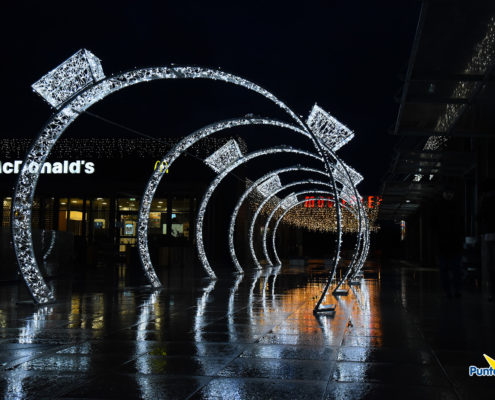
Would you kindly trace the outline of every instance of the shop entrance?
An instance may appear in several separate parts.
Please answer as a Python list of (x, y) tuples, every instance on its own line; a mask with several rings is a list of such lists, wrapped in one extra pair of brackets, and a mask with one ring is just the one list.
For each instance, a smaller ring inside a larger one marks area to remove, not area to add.
[(124, 256), (130, 247), (135, 247), (137, 242), (137, 232), (138, 212), (134, 211), (127, 211), (123, 212), (118, 212), (117, 214), (118, 228), (119, 226), (118, 233), (119, 255)]

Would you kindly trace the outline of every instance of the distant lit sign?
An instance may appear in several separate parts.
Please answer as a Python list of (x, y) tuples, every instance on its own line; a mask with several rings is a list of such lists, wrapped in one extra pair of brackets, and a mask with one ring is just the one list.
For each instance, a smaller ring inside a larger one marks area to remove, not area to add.
[[(93, 174), (95, 170), (94, 162), (90, 162), (83, 160), (71, 161), (65, 160), (58, 162), (46, 162), (41, 165), (34, 162), (29, 165), (29, 171), (32, 173), (40, 172), (42, 174)], [(14, 161), (0, 161), (0, 174), (17, 174), (20, 172), (23, 162), (22, 160), (16, 160)]]
[(71, 220), (78, 221), (82, 221), (83, 219), (83, 213), (80, 211), (70, 211), (69, 219)]
[[(325, 198), (321, 196), (317, 198), (314, 196), (306, 196), (304, 206), (307, 208), (315, 208), (315, 199), (316, 201), (316, 206), (319, 208), (327, 207), (330, 208), (334, 207), (335, 203), (333, 197), (329, 197)], [(382, 200), (382, 196), (368, 196), (366, 201), (363, 199), (360, 200), (367, 205), (369, 209), (378, 208)], [(342, 199), (342, 205), (344, 205), (348, 202)], [(351, 204), (355, 203), (355, 199)]]
[(164, 169), (167, 174), (169, 172), (168, 167), (168, 165), (166, 161), (161, 161), (159, 160), (155, 162), (154, 169), (155, 171), (158, 167), (161, 173)]

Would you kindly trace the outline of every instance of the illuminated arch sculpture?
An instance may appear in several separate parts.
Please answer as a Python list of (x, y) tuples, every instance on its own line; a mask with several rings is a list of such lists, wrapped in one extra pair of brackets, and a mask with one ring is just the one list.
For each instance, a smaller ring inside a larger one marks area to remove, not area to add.
[[(343, 276), (337, 284), (333, 292), (335, 294), (346, 280), (350, 283), (356, 284), (358, 282), (352, 282), (361, 270), (368, 255), (370, 242), (369, 237), (370, 232), (369, 229), (369, 221), (365, 213), (363, 214), (364, 218), (363, 219), (365, 223), (361, 230), (361, 234), (364, 238), (361, 242), (361, 246), (356, 246), (354, 254), (359, 254), (359, 257), (353, 257), (346, 270)], [(290, 209), (286, 209), (276, 222), (272, 234), (272, 250), (278, 263), (282, 264), (278, 256), (275, 243), (277, 229), (280, 222)], [(355, 210), (352, 206), (347, 208), (352, 212), (356, 219), (358, 218), (357, 213), (360, 210)], [(324, 295), (322, 295), (315, 308), (315, 311), (318, 311)], [(306, 201), (304, 200), (290, 207), (292, 208)], [(328, 287), (324, 291), (325, 294), (328, 288)], [(315, 193), (313, 190), (311, 193)], [(362, 208), (362, 202), (360, 206)]]
[[(203, 223), (204, 217), (209, 200), (217, 187), (226, 176), (237, 167), (257, 157), (280, 153), (290, 153), (312, 157), (317, 160), (324, 161), (315, 154), (288, 146), (280, 146), (256, 151), (243, 156), (239, 152), (225, 162), (228, 156), (222, 156), (223, 152), (219, 156), (217, 152), (213, 153), (214, 158), (205, 160), (207, 163), (211, 163), (217, 167), (219, 173), (215, 179), (211, 182), (204, 195), (199, 207), (198, 216), (196, 222), (196, 245), (200, 260), (204, 268), (212, 278), (216, 278), (214, 273), (209, 264), (204, 247), (203, 236)], [(221, 148), (227, 148), (233, 146), (228, 143)], [(236, 143), (233, 140), (231, 142)]]
[[(345, 178), (353, 185), (351, 178), (352, 174), (360, 176), (354, 170), (348, 171), (349, 167), (340, 160), (328, 146), (332, 146), (334, 150), (339, 149), (352, 138), (353, 134), (349, 130), (318, 107), (314, 106), (307, 123), (315, 129), (329, 129), (328, 125), (340, 132), (334, 136), (327, 135), (323, 144), (319, 142), (309, 130), (304, 131), (294, 126), (270, 119), (249, 119), (231, 120), (232, 126), (248, 125), (255, 120), (256, 124), (271, 125), (287, 128), (310, 138), (323, 156), (322, 161), (326, 164), (327, 174), (330, 178), (331, 184), (335, 188), (334, 172), (346, 174)], [(155, 170), (147, 185), (140, 208), (138, 224), (138, 243), (140, 256), (145, 270), (154, 270), (149, 254), (147, 236), (147, 230), (148, 218), (153, 197), (163, 174), (159, 171)], [(232, 170), (228, 164), (236, 162), (242, 155), (235, 141), (230, 141), (208, 157), (205, 161), (214, 171), (220, 174), (225, 172), (225, 176)], [(165, 156), (161, 162), (169, 167), (181, 153), (201, 139), (220, 130), (232, 127), (224, 122), (220, 122), (199, 130), (183, 139)], [(203, 243), (202, 228), (204, 215), (208, 201), (219, 183), (212, 183), (205, 196), (206, 200), (200, 207), (196, 227), (196, 240), (198, 254), (203, 267), (209, 276), (215, 280), (216, 276), (208, 261)], [(340, 201), (337, 208), (338, 230), (336, 261), (339, 257), (341, 239), (340, 218)], [(332, 167), (325, 156), (329, 155), (334, 159), (336, 164)], [(243, 271), (235, 257), (234, 264), (239, 273)], [(334, 196), (338, 199), (338, 192), (335, 190)], [(229, 247), (232, 255), (232, 247), (229, 240)], [(154, 285), (159, 286), (158, 279)], [(320, 122), (323, 117), (324, 123)], [(229, 230), (229, 238), (231, 234)]]
[[(234, 234), (237, 215), (242, 204), (251, 192), (255, 190), (261, 191), (266, 197), (263, 203), (258, 206), (251, 221), (249, 243), (253, 259), (258, 266), (260, 265), (255, 254), (253, 244), (253, 231), (254, 223), (260, 211), (269, 200), (279, 192), (288, 188), (300, 184), (315, 183), (318, 181), (309, 180), (292, 183), (282, 187), (279, 178), (279, 174), (286, 172), (297, 171), (302, 171), (325, 175), (322, 171), (310, 168), (299, 166), (294, 166), (273, 171), (260, 178), (252, 184), (243, 194), (238, 201), (231, 216), (231, 220), (229, 228), (229, 246), (232, 258), (238, 270), (242, 270), (239, 264), (236, 256), (233, 238)], [(338, 288), (348, 275), (350, 271), (354, 271), (353, 276), (359, 271), (363, 264), (367, 254), (369, 246), (369, 229), (366, 214), (362, 214), (366, 227), (357, 234), (364, 237), (361, 249), (357, 241), (355, 252), (359, 254), (357, 261), (354, 258), (349, 265), (348, 271), (337, 287)], [(362, 202), (358, 200), (357, 202), (358, 210), (350, 208), (356, 218), (360, 217), (356, 214), (363, 211)], [(352, 198), (350, 198), (345, 190), (343, 199), (347, 201), (347, 204), (353, 204)], [(272, 243), (275, 255), (280, 266), (280, 261), (277, 254), (274, 240)], [(323, 294), (319, 301), (314, 311), (319, 311), (321, 300), (324, 296)], [(317, 182), (323, 185), (329, 185), (324, 182)], [(314, 191), (307, 191), (307, 193), (314, 193)], [(333, 194), (327, 190), (325, 193)], [(324, 292), (326, 295), (327, 287)], [(348, 178), (347, 182), (351, 181)]]
[[(248, 240), (252, 258), (257, 268), (262, 268), (256, 256), (254, 249), (254, 227), (257, 219), (263, 208), (278, 192), (301, 183), (290, 184), (282, 187), (279, 180), (276, 185), (272, 183), (272, 190), (269, 192), (265, 192), (265, 199), (259, 204), (254, 213), (249, 228), (249, 236)], [(351, 180), (351, 175), (345, 175), (338, 173), (336, 177), (335, 181), (339, 182), (346, 190), (342, 190), (341, 193), (349, 203), (353, 199), (349, 195), (349, 191), (352, 190), (357, 194), (356, 198), (360, 198), (359, 194), (355, 188), (354, 181), (358, 181), (359, 179)], [(364, 215), (362, 205), (358, 200), (359, 215), (358, 213), (358, 240), (356, 244), (356, 250), (354, 254), (357, 254), (360, 244), (360, 239), (362, 235), (361, 219)], [(265, 258), (270, 266), (272, 264), (267, 252), (266, 245), (267, 224), (265, 224), (265, 228), (263, 232), (263, 239), (262, 244)], [(229, 244), (231, 249), (233, 248), (232, 227), (232, 221), (229, 236), (230, 242)], [(236, 207), (240, 207), (241, 199)], [(346, 185), (352, 185), (352, 188), (348, 188)], [(270, 221), (272, 216), (270, 216), (267, 221)], [(321, 171), (312, 171), (318, 173)], [(340, 242), (340, 234), (338, 239)], [(274, 213), (277, 210), (273, 210)]]
[(242, 273), (243, 271), (236, 254), (234, 243), (234, 237), (237, 217), (241, 207), (244, 202), (252, 192), (256, 191), (265, 196), (269, 195), (281, 185), (279, 175), (283, 173), (296, 171), (301, 172), (303, 171), (327, 176), (326, 172), (317, 169), (301, 166), (303, 165), (296, 165), (294, 166), (280, 169), (272, 171), (263, 176), (251, 184), (241, 196), (236, 204), (232, 213), (229, 228), (229, 248), (232, 260), (237, 271)]
[[(262, 244), (264, 255), (270, 266), (272, 263), (267, 248), (267, 235), (269, 224), (279, 208), (283, 208), (287, 210), (298, 204), (296, 201), (298, 196), (315, 193), (330, 194), (334, 195), (332, 192), (319, 190), (305, 190), (295, 193), (293, 193), (282, 200), (275, 206), (267, 218), (264, 226)], [(364, 242), (357, 240), (355, 245), (354, 254), (359, 254), (358, 258), (354, 257), (349, 265), (349, 270), (353, 269), (361, 258), (362, 254), (365, 250), (364, 246), (367, 240), (366, 232), (362, 229), (364, 226), (358, 224), (357, 239), (364, 237)], [(359, 201), (356, 207), (347, 206), (348, 205), (356, 204), (356, 202), (352, 202), (352, 199), (346, 197), (345, 192), (342, 192), (343, 199), (347, 201), (346, 205), (353, 215), (359, 222)], [(277, 265), (281, 264), (275, 248), (274, 242), (272, 241), (273, 252), (275, 255)], [(284, 186), (281, 190), (298, 185), (302, 183), (311, 183), (302, 181)], [(328, 184), (321, 182), (317, 182), (319, 185), (328, 186)], [(289, 207), (285, 206), (289, 200)], [(257, 211), (264, 206), (260, 205)], [(252, 242), (254, 238), (250, 237), (250, 241)], [(346, 273), (346, 279), (348, 274)]]
[[(292, 204), (289, 208), (285, 208), (283, 212), (276, 221), (272, 230), (272, 242), (271, 240), (273, 255), (274, 253), (277, 265), (281, 265), (281, 261), (278, 255), (275, 244), (275, 238), (277, 229), (280, 222), (287, 213), (293, 208), (298, 205), (307, 201), (306, 199)], [(360, 249), (357, 245), (355, 251), (359, 253), (359, 257), (357, 261), (353, 267), (352, 261), (349, 265), (354, 268), (351, 270), (359, 270), (361, 260), (366, 257), (367, 251), (367, 245), (369, 236), (367, 230), (363, 229), (360, 233), (363, 237), (362, 245)], [(330, 191), (314, 190), (306, 190), (296, 193), (295, 196), (313, 193), (330, 194), (334, 194)], [(347, 206), (351, 202), (347, 202), (346, 207), (354, 216), (357, 221), (358, 217), (358, 211), (355, 207), (351, 207)], [(346, 277), (340, 280), (340, 282), (345, 281)], [(267, 238), (266, 236), (262, 239), (266, 242)], [(266, 243), (263, 244), (266, 250)], [(365, 218), (366, 222), (367, 220), (366, 216)]]
[[(294, 186), (303, 184), (320, 183), (314, 180), (306, 180), (304, 181), (299, 181), (287, 184), (276, 189), (267, 195), (263, 201), (259, 204), (254, 213), (250, 223), (248, 237), (248, 241), (251, 252), (251, 255), (255, 264), (259, 268), (261, 268), (261, 265), (258, 260), (254, 249), (254, 229), (256, 221), (264, 206), (280, 192)], [(285, 207), (286, 203), (281, 202), (278, 204), (282, 207)], [(266, 254), (266, 248), (267, 247), (263, 246), (265, 254)], [(272, 265), (268, 257), (267, 262), (268, 260), (269, 265)]]
[[(353, 137), (353, 133), (318, 107), (314, 107), (307, 122), (309, 129), (293, 111), (271, 93), (247, 80), (218, 70), (184, 66), (144, 68), (126, 72), (105, 78), (100, 60), (83, 48), (31, 86), (39, 94), (56, 110), (39, 134), (26, 156), (18, 177), (12, 204), (11, 222), (14, 248), (20, 271), (36, 303), (46, 303), (54, 300), (54, 295), (44, 280), (39, 270), (33, 248), (31, 225), (32, 204), (40, 170), (55, 144), (66, 128), (91, 106), (114, 92), (139, 83), (161, 79), (204, 79), (227, 82), (242, 87), (260, 94), (280, 107), (306, 132), (310, 135), (317, 151), (324, 159), (326, 169), (330, 172), (333, 165), (328, 156), (334, 157), (334, 152)], [(143, 265), (146, 275), (154, 287), (161, 286), (153, 268)], [(336, 263), (340, 253), (340, 241), (336, 246)], [(340, 205), (336, 211), (340, 216)], [(340, 217), (337, 222), (340, 227)]]
[[(287, 213), (293, 208), (298, 205), (303, 203), (308, 200), (297, 200), (297, 195), (291, 194), (281, 201), (286, 203), (284, 210), (278, 218), (275, 223), (272, 234), (272, 245), (275, 256), (278, 262), (280, 263), (276, 249), (276, 234), (280, 223)], [(316, 304), (314, 308), (314, 313), (330, 311), (336, 310), (334, 305), (322, 305), (323, 300), (326, 296), (331, 283), (334, 280), (336, 268), (334, 268), (332, 274), (328, 278), (321, 295)], [(346, 278), (342, 278), (337, 285), (333, 292), (334, 294), (342, 284)], [(330, 193), (332, 192), (326, 191), (313, 190), (311, 193)], [(367, 252), (367, 248), (366, 248), (362, 254), (366, 254), (364, 253)], [(352, 266), (352, 260), (349, 266)]]
[[(197, 130), (179, 141), (161, 160), (161, 165), (167, 165), (168, 170), (181, 154), (183, 154), (192, 146), (201, 140), (215, 133), (236, 127), (245, 126), (254, 126), (258, 125), (284, 128), (291, 132), (301, 134), (310, 138), (309, 134), (296, 126), (269, 118), (237, 118), (214, 123)], [(142, 264), (152, 285), (158, 288), (161, 284), (154, 271), (153, 265), (149, 254), (148, 241), (148, 220), (152, 202), (158, 186), (165, 175), (161, 170), (155, 169), (148, 182), (143, 194), (139, 212), (138, 225), (138, 249)], [(223, 157), (218, 160), (212, 155), (205, 160), (206, 164), (210, 166), (214, 171), (218, 172), (223, 168), (226, 161), (233, 161), (226, 159), (228, 151), (232, 151), (232, 156), (239, 156), (238, 148), (230, 142), (217, 151), (225, 153)], [(200, 256), (203, 267), (211, 278), (215, 278), (215, 274), (209, 265), (203, 263), (203, 257)], [(318, 157), (312, 153), (311, 157)], [(202, 237), (198, 240), (202, 241)]]

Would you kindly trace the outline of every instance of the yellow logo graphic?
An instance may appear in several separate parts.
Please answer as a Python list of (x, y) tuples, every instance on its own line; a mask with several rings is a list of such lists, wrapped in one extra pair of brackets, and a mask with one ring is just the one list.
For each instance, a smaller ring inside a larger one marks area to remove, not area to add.
[(495, 359), (492, 358), (485, 354), (483, 354), (484, 357), (488, 363), (490, 367), (488, 368), (479, 368), (475, 366), (469, 366), (469, 376), (476, 376), (480, 377), (491, 376), (495, 376)]
[[(168, 167), (167, 161), (161, 161), (159, 160), (155, 162), (154, 170), (156, 170), (158, 166), (161, 173), (164, 169), (167, 174), (169, 172)], [(165, 163), (165, 168), (164, 166)]]
[(495, 370), (495, 359), (492, 358), (485, 354), (483, 354), (483, 355), (490, 366), (491, 368)]

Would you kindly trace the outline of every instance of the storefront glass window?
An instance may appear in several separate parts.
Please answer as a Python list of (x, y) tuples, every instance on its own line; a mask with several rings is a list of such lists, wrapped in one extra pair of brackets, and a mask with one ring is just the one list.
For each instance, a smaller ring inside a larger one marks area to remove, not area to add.
[(44, 212), (43, 211), (44, 229), (46, 230), (53, 230), (54, 228), (54, 206), (55, 202), (54, 198), (46, 198), (43, 200), (43, 204)]
[(9, 227), (10, 225), (10, 219), (11, 205), (12, 201), (11, 197), (7, 197), (3, 199), (3, 210), (2, 227)]
[(36, 229), (40, 227), (40, 202), (39, 198), (35, 198), (32, 205), (31, 221), (31, 225), (33, 229)]
[(167, 235), (167, 199), (161, 198), (157, 198), (153, 200), (150, 210), (149, 229), (149, 234), (158, 234)]
[(118, 211), (122, 212), (123, 211), (138, 211), (140, 203), (138, 199), (134, 198), (119, 198), (118, 201)]
[(91, 222), (92, 226), (91, 228), (93, 232), (94, 237), (97, 237), (107, 233), (109, 229), (110, 203), (110, 198), (96, 198), (92, 200), (92, 220)]
[(172, 199), (171, 222), (171, 233), (173, 237), (189, 239), (190, 235), (190, 222), (191, 216), (190, 199), (182, 197), (175, 197)]
[(67, 231), (67, 212), (69, 208), (68, 202), (68, 198), (60, 198), (59, 201), (59, 211), (58, 226), (58, 230), (61, 231)]
[(70, 203), (69, 207), (70, 209), (68, 215), (69, 215), (68, 220), (68, 231), (72, 233), (76, 236), (82, 236), (83, 231), (82, 226), (83, 228), (83, 222), (85, 219), (83, 212), (83, 200), (78, 198), (70, 198)]

